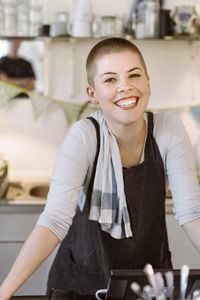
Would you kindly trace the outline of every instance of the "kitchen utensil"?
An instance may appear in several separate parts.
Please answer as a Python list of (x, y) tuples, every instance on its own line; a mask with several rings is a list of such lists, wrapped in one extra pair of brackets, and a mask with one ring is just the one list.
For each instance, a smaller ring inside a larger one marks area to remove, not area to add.
[(180, 299), (185, 299), (185, 296), (187, 288), (189, 273), (189, 267), (188, 265), (184, 265), (181, 267), (180, 286)]
[(200, 290), (195, 290), (192, 295), (192, 300), (199, 300), (200, 298)]
[(156, 272), (155, 275), (155, 277), (156, 283), (160, 291), (163, 291), (164, 285), (164, 280), (161, 273), (160, 272)]
[(160, 290), (158, 285), (157, 284), (153, 268), (151, 264), (146, 264), (144, 268), (144, 271), (153, 289), (156, 296), (156, 299), (159, 300), (165, 300), (166, 298), (163, 292)]
[(146, 264), (144, 268), (144, 273), (146, 274), (147, 278), (153, 289), (156, 295), (159, 296), (159, 289), (156, 282), (155, 278), (154, 271), (151, 264)]
[(194, 282), (192, 287), (191, 290), (190, 290), (188, 295), (187, 298), (189, 300), (193, 299), (194, 300), (194, 298), (196, 294), (196, 292), (194, 296), (194, 292), (198, 291), (199, 294), (200, 290), (200, 279), (199, 279)]
[(152, 296), (152, 287), (151, 289), (150, 285), (147, 285), (143, 287), (143, 294), (147, 297), (144, 297), (148, 300), (152, 300), (153, 299)]
[(131, 287), (132, 291), (142, 299), (146, 299), (147, 298), (143, 296), (145, 296), (142, 292), (142, 290), (140, 286), (137, 282), (133, 282), (132, 284), (131, 282)]
[(174, 279), (173, 272), (171, 271), (167, 271), (166, 273), (165, 271), (165, 275), (167, 286), (169, 297), (170, 300), (174, 299), (173, 298), (174, 286)]

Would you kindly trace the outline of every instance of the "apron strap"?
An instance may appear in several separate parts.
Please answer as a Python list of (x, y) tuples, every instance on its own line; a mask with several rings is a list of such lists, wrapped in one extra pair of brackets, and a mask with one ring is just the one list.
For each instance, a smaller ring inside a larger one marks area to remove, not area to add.
[(100, 132), (99, 123), (92, 117), (87, 117), (88, 120), (89, 118), (92, 122), (96, 130), (97, 142), (97, 146), (95, 158), (93, 168), (87, 193), (86, 205), (84, 206), (90, 207), (90, 203), (93, 187), (94, 181), (96, 170), (97, 162), (99, 154), (100, 146)]
[(154, 122), (153, 117), (153, 113), (149, 111), (148, 113), (147, 111), (148, 121), (148, 128), (149, 128), (152, 135), (153, 135)]

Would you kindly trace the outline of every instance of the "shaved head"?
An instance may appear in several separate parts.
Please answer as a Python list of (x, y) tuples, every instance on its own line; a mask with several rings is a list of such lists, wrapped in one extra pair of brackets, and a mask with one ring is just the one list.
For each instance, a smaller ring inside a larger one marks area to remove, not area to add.
[(113, 53), (117, 53), (126, 51), (134, 52), (132, 53), (137, 54), (147, 76), (147, 71), (145, 62), (143, 57), (137, 46), (130, 41), (127, 40), (123, 38), (109, 38), (101, 41), (94, 46), (89, 53), (87, 58), (86, 65), (87, 76), (88, 82), (90, 86), (94, 87), (94, 77), (96, 73), (97, 63), (99, 59), (106, 55)]

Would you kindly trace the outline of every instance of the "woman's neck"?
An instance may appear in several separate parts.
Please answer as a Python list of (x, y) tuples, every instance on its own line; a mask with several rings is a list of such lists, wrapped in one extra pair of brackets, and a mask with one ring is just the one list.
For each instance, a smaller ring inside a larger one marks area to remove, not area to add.
[(146, 123), (144, 119), (143, 119), (139, 122), (133, 126), (122, 132), (118, 132), (118, 134), (116, 137), (118, 143), (122, 164), (122, 166), (127, 168), (135, 165), (139, 164), (142, 154), (146, 136)]

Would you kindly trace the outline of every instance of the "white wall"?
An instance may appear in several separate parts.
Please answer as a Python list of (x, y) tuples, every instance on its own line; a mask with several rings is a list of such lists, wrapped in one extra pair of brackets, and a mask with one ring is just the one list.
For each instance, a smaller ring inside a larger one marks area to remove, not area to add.
[(19, 99), (11, 102), (5, 107), (0, 109), (0, 154), (8, 161), (9, 173), (9, 180), (14, 181), (21, 181), (36, 182), (40, 181), (44, 182), (48, 182), (53, 169), (55, 159), (59, 148), (67, 131), (67, 125), (63, 111), (59, 106), (55, 104), (49, 107), (49, 109), (41, 116), (36, 121), (32, 107), (32, 102), (28, 99)]

